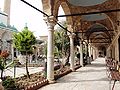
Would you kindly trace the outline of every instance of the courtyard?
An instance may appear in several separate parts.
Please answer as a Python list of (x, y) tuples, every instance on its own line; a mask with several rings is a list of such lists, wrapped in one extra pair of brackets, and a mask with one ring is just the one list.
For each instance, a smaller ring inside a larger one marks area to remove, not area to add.
[[(6, 90), (69, 90), (120, 90), (120, 36), (120, 0), (42, 0), (38, 1), (32, 0), (1, 0), (0, 3), (0, 72), (1, 76), (0, 85), (0, 90), (4, 90), (2, 87), (3, 85)], [(45, 33), (45, 36), (42, 34)]]

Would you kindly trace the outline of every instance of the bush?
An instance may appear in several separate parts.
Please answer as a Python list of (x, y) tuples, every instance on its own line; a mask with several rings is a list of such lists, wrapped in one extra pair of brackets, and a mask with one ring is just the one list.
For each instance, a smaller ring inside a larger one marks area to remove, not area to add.
[(15, 82), (15, 80), (11, 77), (7, 76), (9, 77), (5, 77), (3, 80), (3, 83), (2, 83), (5, 89), (6, 90), (19, 90), (18, 87), (18, 86)]

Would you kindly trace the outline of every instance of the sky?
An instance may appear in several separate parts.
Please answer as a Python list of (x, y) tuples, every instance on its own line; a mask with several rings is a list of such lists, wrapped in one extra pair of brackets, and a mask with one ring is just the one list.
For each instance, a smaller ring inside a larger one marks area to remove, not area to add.
[[(19, 0), (11, 0), (11, 13), (10, 20), (10, 24), (15, 26), (18, 30), (19, 31), (21, 31), (24, 27), (26, 24), (27, 22), (27, 25), (29, 29), (29, 30), (33, 31), (33, 32), (36, 37), (43, 36), (48, 34), (47, 31), (47, 26), (44, 20), (43, 19), (43, 14), (42, 14), (39, 12), (35, 10), (29, 6)], [(30, 3), (39, 9), (43, 11), (42, 9), (42, 5), (41, 0), (25, 0)], [(4, 5), (4, 0), (0, 0), (0, 7), (2, 11), (4, 6), (3, 3)], [(61, 15), (65, 13), (63, 11), (60, 7), (59, 11), (59, 15), (60, 13)], [(64, 18), (58, 20), (62, 20), (63, 19), (64, 21)]]

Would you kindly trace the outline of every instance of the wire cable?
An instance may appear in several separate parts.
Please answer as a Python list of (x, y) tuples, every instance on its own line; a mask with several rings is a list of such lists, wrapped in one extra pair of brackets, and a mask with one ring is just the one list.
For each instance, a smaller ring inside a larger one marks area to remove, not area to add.
[[(47, 17), (49, 17), (49, 15), (48, 15), (42, 11), (31, 4), (24, 0), (20, 0), (29, 6), (40, 12)], [(56, 21), (55, 21), (59, 26), (70, 33), (72, 33), (68, 30), (66, 29), (68, 28), (66, 28)]]

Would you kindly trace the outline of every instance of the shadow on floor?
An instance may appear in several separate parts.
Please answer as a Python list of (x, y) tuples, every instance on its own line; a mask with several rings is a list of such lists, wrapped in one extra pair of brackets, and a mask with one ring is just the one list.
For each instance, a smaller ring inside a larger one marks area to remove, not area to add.
[(81, 73), (79, 74), (83, 73), (96, 72), (101, 72), (106, 71), (106, 69), (102, 69), (98, 70), (94, 69), (90, 69), (88, 70), (83, 70), (85, 71), (81, 70), (82, 71), (78, 70), (80, 71), (76, 71), (73, 73)]
[(107, 65), (103, 64), (97, 63), (93, 63), (85, 66), (86, 67), (94, 67), (98, 68), (101, 67), (105, 67)]
[[(63, 79), (62, 82), (58, 80), (58, 83), (69, 83), (78, 82), (82, 82), (80, 83), (85, 82), (92, 82), (90, 83), (102, 81), (104, 82), (105, 81), (111, 81), (107, 78), (103, 78), (97, 79), (85, 80), (78, 80), (75, 78), (74, 77), (71, 81), (70, 79), (66, 81), (67, 80), (64, 81)], [(74, 79), (76, 80), (73, 80)]]

